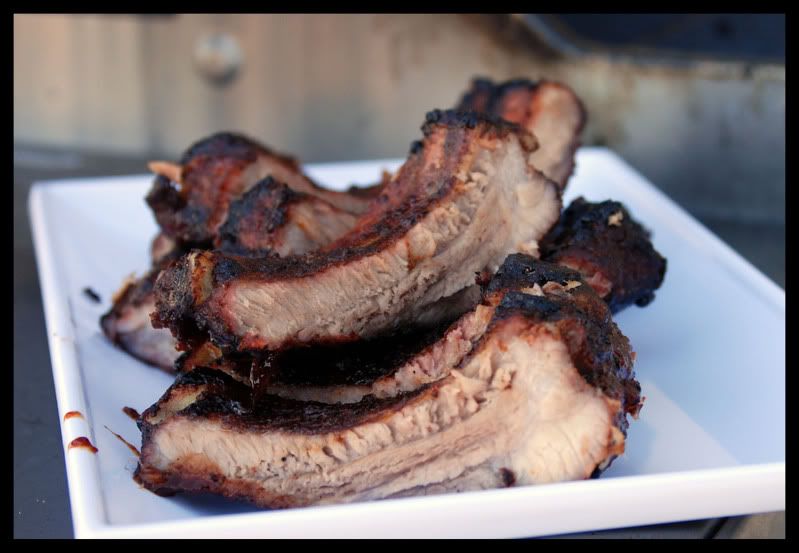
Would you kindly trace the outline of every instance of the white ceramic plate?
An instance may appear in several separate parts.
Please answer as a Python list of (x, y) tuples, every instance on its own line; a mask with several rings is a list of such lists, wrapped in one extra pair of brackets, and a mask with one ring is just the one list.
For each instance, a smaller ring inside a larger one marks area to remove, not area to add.
[[(214, 497), (159, 497), (138, 487), (131, 478), (137, 458), (106, 427), (138, 446), (141, 438), (134, 422), (120, 410), (125, 405), (141, 411), (157, 400), (173, 380), (169, 375), (140, 363), (111, 345), (101, 334), (97, 320), (109, 308), (111, 296), (127, 274), (147, 270), (149, 242), (158, 229), (143, 199), (152, 179), (148, 176), (83, 179), (36, 183), (29, 204), (45, 310), (64, 447), (77, 436), (86, 436), (100, 449), (96, 455), (79, 448), (65, 452), (73, 521), (77, 537), (433, 537), (489, 537), (532, 536), (779, 510), (785, 506), (785, 293), (608, 150), (585, 148), (578, 153), (577, 170), (568, 187), (566, 202), (581, 194), (593, 202), (611, 198), (621, 201), (652, 231), (655, 246), (668, 260), (666, 279), (653, 304), (644, 309), (630, 307), (615, 318), (637, 352), (636, 370), (646, 401), (639, 420), (630, 425), (626, 451), (599, 480), (283, 511), (262, 511)], [(382, 169), (394, 170), (398, 160), (309, 165), (306, 170), (320, 181), (336, 188), (377, 181)], [(101, 294), (102, 304), (93, 303), (81, 291), (87, 286)], [(62, 419), (68, 411), (80, 411), (86, 418)]]

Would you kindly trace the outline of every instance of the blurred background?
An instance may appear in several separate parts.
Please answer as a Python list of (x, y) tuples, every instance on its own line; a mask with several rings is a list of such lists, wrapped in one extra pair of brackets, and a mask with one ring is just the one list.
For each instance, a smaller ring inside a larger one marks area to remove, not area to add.
[[(149, 158), (175, 158), (194, 141), (219, 129), (240, 131), (306, 162), (404, 157), (428, 110), (453, 106), (475, 75), (501, 80), (517, 77), (554, 79), (568, 83), (583, 100), (590, 116), (583, 143), (611, 148), (784, 288), (785, 264), (785, 15), (682, 14), (644, 15), (579, 14), (449, 15), (15, 15), (14, 22), (15, 314), (15, 374), (19, 359), (25, 359), (25, 379), (15, 379), (15, 532), (30, 536), (71, 536), (62, 457), (38, 285), (25, 204), (32, 181), (73, 176), (142, 173)], [(784, 533), (784, 519), (745, 518), (660, 527), (655, 531), (700, 536), (740, 532)], [(38, 383), (29, 376), (34, 369), (42, 375)]]

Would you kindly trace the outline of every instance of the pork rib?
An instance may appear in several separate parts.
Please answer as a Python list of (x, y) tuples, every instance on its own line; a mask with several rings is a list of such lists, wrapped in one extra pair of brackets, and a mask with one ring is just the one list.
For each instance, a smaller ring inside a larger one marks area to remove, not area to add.
[[(287, 186), (268, 177), (255, 185), (241, 197), (231, 201), (227, 221), (217, 230), (214, 243), (218, 249), (242, 255), (276, 255), (301, 254), (318, 248), (346, 233), (354, 224), (356, 217), (348, 212), (339, 210), (317, 197), (293, 191)], [(124, 289), (118, 293), (110, 310), (101, 319), (101, 328), (110, 340), (138, 359), (168, 371), (174, 370), (174, 364), (180, 354), (177, 343), (169, 331), (152, 327), (150, 315), (155, 309), (155, 298), (153, 285), (162, 269), (187, 251), (187, 246), (162, 232), (154, 239), (151, 249), (154, 267), (141, 278), (125, 285)]]
[(667, 262), (652, 246), (649, 232), (634, 220), (623, 204), (609, 200), (593, 204), (581, 197), (574, 200), (563, 213), (557, 224), (541, 242), (542, 259), (578, 270), (599, 295), (607, 302), (614, 313), (634, 303), (642, 307), (654, 300), (654, 291), (659, 288), (664, 279)]
[(260, 506), (280, 508), (553, 482), (596, 476), (624, 451), (628, 414), (636, 416), (640, 407), (640, 389), (632, 370), (633, 357), (628, 342), (611, 320), (608, 308), (574, 272), (537, 261), (528, 256), (512, 256), (486, 291), (486, 305), (493, 306), (489, 322), (457, 359), (441, 360), (440, 377), (411, 391), (380, 399), (370, 395), (358, 402), (339, 405), (254, 395), (251, 389), (220, 372), (201, 368), (182, 376), (139, 420), (144, 443), (136, 477), (146, 488), (163, 495), (179, 492), (209, 492), (250, 501)]
[(424, 141), (415, 144), (407, 161), (351, 232), (319, 251), (300, 256), (256, 259), (231, 256), (219, 252), (193, 251), (163, 272), (156, 283), (155, 327), (169, 327), (179, 340), (190, 342), (210, 336), (216, 344), (233, 349), (279, 349), (295, 343), (349, 340), (372, 336), (413, 321), (431, 305), (471, 285), (477, 272), (493, 272), (510, 252), (537, 253), (537, 242), (557, 220), (561, 204), (558, 187), (529, 163), (529, 155), (535, 148), (535, 137), (514, 124), (478, 114), (433, 111), (423, 126)]
[(161, 265), (157, 265), (146, 274), (138, 279), (126, 282), (114, 297), (112, 307), (100, 319), (101, 328), (110, 341), (136, 358), (148, 364), (171, 371), (180, 353), (176, 348), (177, 344), (170, 332), (165, 329), (156, 329), (151, 326), (150, 314), (155, 310), (155, 299), (153, 291), (153, 285), (163, 265), (163, 259)]
[(517, 79), (498, 84), (486, 78), (474, 78), (471, 87), (463, 96), (455, 109), (462, 110), (471, 110), (493, 115), (523, 126), (537, 137), (540, 147), (533, 155), (532, 163), (564, 189), (574, 167), (574, 154), (580, 143), (580, 137), (586, 121), (586, 112), (582, 103), (573, 91), (565, 85), (556, 82), (543, 80), (536, 82), (525, 79)]
[(231, 204), (226, 222), (219, 228), (214, 243), (216, 249), (232, 253), (255, 256), (273, 254), (280, 256), (306, 253), (328, 244), (343, 235), (355, 225), (356, 215), (341, 210), (314, 196), (297, 192), (268, 176)]
[(230, 203), (268, 175), (283, 183), (295, 191), (317, 197), (339, 210), (358, 215), (366, 211), (369, 201), (369, 197), (328, 190), (319, 186), (303, 173), (294, 158), (276, 153), (246, 137), (231, 133), (219, 133), (203, 139), (191, 146), (184, 154), (179, 165), (163, 162), (152, 162), (149, 167), (158, 174), (146, 199), (163, 231), (168, 235), (186, 242), (200, 243), (212, 241), (219, 227), (225, 222)]

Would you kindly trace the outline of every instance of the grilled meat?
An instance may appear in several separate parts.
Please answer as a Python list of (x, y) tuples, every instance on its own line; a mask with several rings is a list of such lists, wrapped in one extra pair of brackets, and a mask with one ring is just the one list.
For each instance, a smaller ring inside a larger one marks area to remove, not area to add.
[(125, 283), (120, 291), (115, 295), (111, 309), (100, 318), (100, 326), (111, 342), (141, 361), (166, 370), (171, 370), (180, 353), (176, 348), (177, 344), (170, 332), (165, 329), (153, 329), (149, 316), (155, 310), (155, 300), (153, 292), (153, 285), (162, 267), (157, 266), (142, 277)]
[(497, 84), (486, 78), (477, 78), (472, 81), (471, 89), (465, 93), (455, 109), (462, 110), (471, 110), (496, 116), (520, 125), (533, 133), (539, 141), (539, 149), (533, 153), (531, 163), (564, 188), (574, 168), (574, 156), (586, 119), (586, 112), (580, 100), (570, 88), (562, 84), (545, 80), (534, 82), (522, 78)]
[[(136, 475), (140, 482), (155, 493), (209, 492), (279, 508), (544, 483), (595, 476), (624, 451), (628, 414), (636, 416), (640, 406), (640, 389), (632, 370), (633, 355), (628, 342), (611, 320), (609, 309), (574, 272), (519, 255), (510, 257), (487, 288), (481, 308), (491, 314), (457, 354), (433, 356), (435, 377), (381, 398), (374, 395), (343, 405), (259, 395), (222, 372), (201, 368), (184, 375), (139, 419), (143, 437), (142, 453)], [(330, 376), (341, 387), (354, 377), (346, 370)], [(365, 379), (379, 382), (384, 371), (379, 370)], [(413, 357), (425, 357), (435, 341)], [(440, 339), (447, 341), (452, 327)]]
[[(356, 218), (352, 214), (338, 210), (317, 197), (295, 191), (269, 177), (254, 186), (241, 197), (231, 201), (227, 220), (217, 232), (214, 242), (219, 250), (242, 255), (275, 255), (301, 254), (333, 241), (352, 227)], [(139, 279), (126, 285), (125, 290), (119, 293), (110, 311), (101, 318), (101, 326), (104, 332), (113, 342), (132, 355), (150, 364), (171, 371), (178, 356), (177, 343), (168, 330), (152, 328), (150, 317), (155, 308), (153, 284), (163, 268), (187, 251), (187, 246), (161, 232), (154, 240), (152, 246), (153, 269)]]
[(230, 203), (266, 177), (271, 176), (297, 192), (317, 197), (339, 210), (354, 214), (365, 213), (370, 198), (321, 188), (303, 173), (295, 159), (276, 153), (248, 138), (230, 133), (218, 133), (196, 143), (184, 154), (179, 165), (163, 162), (152, 162), (151, 169), (158, 174), (146, 199), (163, 231), (169, 236), (187, 242), (199, 243), (211, 241), (219, 228), (226, 220)]
[(373, 336), (413, 321), (435, 303), (473, 284), (476, 273), (493, 272), (510, 252), (537, 253), (537, 242), (557, 220), (561, 204), (558, 186), (529, 164), (529, 155), (535, 148), (535, 137), (514, 124), (483, 115), (433, 111), (423, 126), (424, 140), (413, 145), (410, 157), (350, 233), (320, 250), (302, 256), (246, 258), (215, 252), (193, 251), (163, 272), (156, 283), (156, 311), (152, 320), (157, 327), (169, 327), (179, 339), (188, 343), (203, 343), (209, 334), (216, 345), (231, 349), (279, 349), (293, 344), (326, 341), (344, 341)]
[(599, 203), (591, 203), (580, 197), (573, 201), (563, 213), (557, 224), (541, 242), (541, 253), (542, 259), (570, 267), (580, 272), (588, 283), (609, 305), (615, 313), (634, 303), (639, 306), (645, 306), (654, 299), (654, 292), (663, 283), (667, 262), (652, 246), (649, 232), (631, 217), (630, 213), (621, 203), (609, 200)]
[(220, 227), (214, 242), (216, 249), (243, 255), (262, 255), (275, 254), (281, 256), (304, 253), (328, 244), (343, 235), (354, 226), (357, 217), (348, 212), (337, 209), (330, 204), (312, 195), (297, 192), (270, 177), (258, 183), (240, 198), (231, 202), (226, 222)]

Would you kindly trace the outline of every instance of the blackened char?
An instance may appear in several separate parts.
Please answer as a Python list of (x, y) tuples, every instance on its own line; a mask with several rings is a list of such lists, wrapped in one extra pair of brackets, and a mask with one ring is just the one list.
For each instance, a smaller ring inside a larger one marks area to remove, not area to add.
[(533, 153), (532, 163), (564, 189), (574, 167), (574, 155), (580, 143), (580, 137), (587, 118), (585, 108), (575, 93), (566, 85), (548, 80), (532, 81), (525, 79), (514, 79), (499, 84), (485, 78), (477, 78), (472, 81), (471, 87), (462, 97), (456, 108), (460, 110), (471, 110), (496, 116), (520, 125), (534, 134), (539, 142), (539, 149)]
[(336, 208), (352, 214), (359, 214), (367, 209), (369, 199), (329, 190), (319, 186), (303, 173), (296, 159), (277, 153), (249, 138), (237, 134), (224, 132), (209, 136), (192, 145), (182, 157), (180, 166), (174, 171), (180, 175), (177, 181), (174, 175), (158, 174), (146, 199), (163, 231), (171, 237), (187, 242), (206, 242), (212, 240), (220, 226), (225, 222), (230, 203), (266, 177), (271, 176), (296, 191), (318, 197)]
[[(244, 256), (276, 256), (305, 253), (327, 244), (344, 234), (355, 224), (356, 216), (338, 209), (318, 197), (296, 191), (268, 176), (238, 198), (231, 200), (227, 220), (216, 233), (213, 243), (219, 251)], [(188, 243), (161, 232), (153, 241), (151, 248), (153, 267), (146, 275), (131, 283), (115, 299), (112, 308), (101, 320), (103, 331), (113, 342), (135, 357), (169, 371), (173, 370), (178, 354), (178, 344), (168, 330), (152, 328), (150, 317), (155, 308), (153, 285), (162, 269), (189, 250), (206, 250), (211, 248), (211, 243)]]
[(649, 232), (633, 218), (622, 203), (608, 200), (598, 203), (589, 202), (581, 197), (573, 201), (563, 213), (557, 224), (541, 242), (541, 254), (543, 259), (570, 267), (580, 272), (586, 280), (609, 305), (615, 313), (634, 303), (639, 306), (645, 306), (654, 299), (654, 291), (659, 288), (664, 279), (667, 262), (653, 247)]
[(608, 307), (571, 271), (542, 263), (530, 257), (515, 256), (504, 265), (502, 285), (487, 286), (484, 306), (495, 309), (489, 324), (458, 363), (444, 368), (442, 378), (388, 398), (366, 397), (357, 403), (337, 405), (257, 395), (248, 387), (220, 372), (201, 368), (180, 377), (156, 404), (143, 413), (140, 423), (144, 442), (136, 478), (147, 488), (159, 493), (208, 492), (248, 501), (264, 507), (289, 507), (534, 484), (593, 477), (625, 449), (627, 414), (636, 416), (640, 407), (640, 389), (632, 371), (632, 354), (627, 340), (610, 319)]
[(156, 284), (157, 309), (154, 324), (167, 327), (181, 340), (187, 341), (208, 335), (219, 346), (242, 349), (280, 349), (292, 344), (356, 339), (376, 335), (414, 320), (429, 306), (473, 284), (475, 273), (495, 270), (507, 254), (517, 251), (536, 252), (537, 242), (556, 220), (561, 202), (557, 186), (529, 163), (529, 153), (535, 149), (535, 138), (515, 124), (485, 115), (436, 110), (428, 114), (423, 127), (424, 147), (411, 156), (349, 233), (320, 250), (300, 256), (254, 258), (228, 255), (218, 252), (193, 252), (162, 273)]
[[(569, 335), (568, 325), (576, 324), (582, 329), (570, 345), (577, 368), (588, 382), (601, 388), (607, 395), (634, 407), (639, 390), (628, 370), (633, 365), (629, 344), (612, 321), (609, 308), (582, 279), (579, 273), (565, 267), (540, 261), (522, 254), (515, 254), (508, 257), (484, 291), (482, 302), (450, 324), (425, 331), (407, 331), (401, 334), (336, 346), (319, 346), (293, 349), (274, 355), (270, 360), (270, 373), (266, 389), (270, 393), (294, 399), (304, 399), (329, 403), (351, 403), (370, 396), (385, 398), (414, 390), (444, 377), (452, 367), (457, 367), (495, 322), (524, 311), (528, 318), (563, 326), (564, 334)], [(634, 387), (629, 389), (614, 389), (617, 382)], [(613, 352), (618, 358), (607, 357), (604, 352)]]
[(279, 182), (270, 176), (256, 184), (239, 198), (231, 202), (227, 219), (219, 229), (214, 241), (215, 248), (233, 254), (259, 257), (274, 255), (283, 256), (301, 254), (326, 245), (343, 235), (355, 225), (356, 217), (350, 213), (336, 208), (323, 200), (311, 195), (295, 191), (285, 184)]

